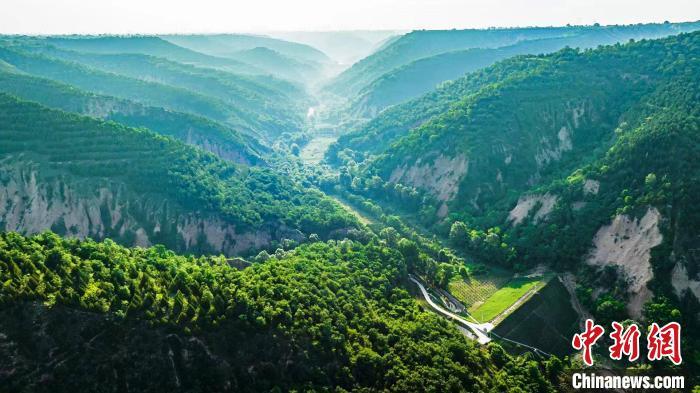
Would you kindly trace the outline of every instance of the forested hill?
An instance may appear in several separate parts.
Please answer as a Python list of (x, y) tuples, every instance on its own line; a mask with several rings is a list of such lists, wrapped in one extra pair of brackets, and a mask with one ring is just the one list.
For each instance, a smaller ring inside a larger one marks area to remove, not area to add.
[(414, 98), (435, 88), (439, 83), (454, 79), (508, 57), (525, 54), (546, 54), (565, 47), (590, 48), (606, 44), (623, 43), (631, 39), (652, 39), (697, 30), (700, 26), (698, 22), (677, 23), (595, 26), (570, 26), (539, 28), (511, 28), (478, 30), (414, 31), (400, 37), (354, 65), (327, 83), (325, 87), (327, 91), (347, 98), (350, 102), (337, 113), (352, 124), (361, 123), (375, 116), (386, 107)]
[[(700, 101), (700, 33), (691, 33), (658, 40), (649, 40), (582, 51), (566, 49), (552, 55), (516, 57), (470, 75), (424, 97), (380, 116), (366, 135), (356, 133), (340, 141), (329, 156), (341, 165), (341, 183), (354, 192), (374, 198), (452, 239), (455, 245), (482, 261), (518, 269), (545, 263), (558, 269), (573, 269), (580, 281), (580, 298), (598, 320), (610, 321), (623, 315), (654, 320), (681, 320), (688, 329), (697, 329), (699, 268), (695, 251), (699, 247), (696, 195), (700, 170), (696, 158), (700, 141), (698, 114)], [(687, 347), (696, 356), (697, 337), (689, 337)], [(370, 141), (384, 141), (370, 148)]]
[(292, 84), (269, 77), (241, 76), (222, 71), (173, 62), (167, 59), (137, 54), (115, 54), (111, 55), (71, 52), (47, 46), (43, 40), (11, 38), (2, 40), (0, 47), (0, 59), (13, 66), (19, 71), (69, 84), (87, 91), (135, 101), (150, 106), (155, 106), (205, 117), (232, 127), (272, 138), (283, 132), (297, 131), (303, 122), (304, 111), (309, 100), (304, 91)]
[(403, 102), (429, 92), (442, 82), (461, 77), (468, 73), (490, 65), (500, 60), (519, 55), (530, 54), (544, 54), (551, 53), (566, 47), (583, 49), (618, 43), (625, 43), (630, 40), (662, 38), (670, 35), (694, 31), (700, 28), (700, 22), (676, 24), (651, 24), (574, 28), (568, 29), (565, 35), (553, 37), (533, 39), (524, 34), (523, 39), (512, 45), (493, 48), (476, 48), (446, 52), (418, 59), (387, 72), (362, 89), (352, 101), (348, 109), (352, 117), (363, 118), (371, 118), (388, 106)]
[(133, 127), (145, 127), (159, 134), (171, 136), (186, 143), (195, 145), (211, 152), (225, 159), (244, 164), (265, 164), (263, 156), (269, 152), (269, 148), (261, 144), (259, 140), (251, 135), (241, 133), (232, 128), (205, 118), (185, 113), (170, 111), (162, 108), (146, 106), (134, 101), (90, 93), (62, 83), (17, 72), (4, 72), (0, 70), (0, 92), (4, 92), (26, 100), (37, 102), (48, 107), (81, 114), (106, 120), (112, 120)]
[(164, 58), (182, 63), (220, 69), (236, 73), (253, 74), (263, 73), (264, 71), (246, 63), (221, 57), (212, 56), (179, 46), (155, 36), (97, 36), (93, 37), (79, 36), (70, 36), (66, 37), (48, 37), (47, 42), (57, 47), (82, 52), (109, 54), (144, 54)]
[(3, 94), (0, 103), (0, 160), (2, 167), (1, 220), (3, 230), (34, 233), (49, 229), (68, 236), (111, 238), (128, 245), (163, 244), (172, 249), (197, 253), (222, 253), (233, 255), (274, 247), (285, 239), (292, 243), (303, 241), (313, 233), (323, 238), (333, 236), (335, 230), (345, 231), (357, 225), (355, 219), (318, 191), (303, 189), (292, 181), (266, 169), (239, 167), (204, 151), (142, 129), (136, 129), (50, 109)]
[[(549, 164), (562, 165), (570, 157), (575, 160), (581, 157), (568, 151), (589, 151), (610, 142), (620, 116), (659, 86), (668, 83), (675, 73), (688, 71), (693, 64), (686, 61), (686, 56), (692, 57), (696, 50), (695, 44), (700, 34), (693, 33), (662, 40), (651, 40), (581, 52), (569, 48), (549, 56), (533, 56), (517, 57), (462, 78), (416, 100), (388, 111), (358, 131), (342, 137), (329, 151), (329, 158), (362, 160), (364, 152), (378, 157), (368, 161), (371, 170), (388, 180), (396, 168), (428, 167), (437, 155), (449, 159), (461, 156), (470, 162), (470, 169), (453, 179), (458, 181), (485, 174), (483, 180), (495, 179), (497, 170), (502, 172), (504, 186), (516, 187), (516, 179), (523, 185), (530, 184), (532, 175), (540, 176)], [(511, 155), (509, 163), (523, 155), (518, 167), (522, 176), (511, 178), (506, 174), (515, 169), (503, 161)], [(481, 198), (487, 198), (485, 193), (497, 193), (496, 187), (481, 187)], [(438, 195), (439, 190), (427, 183), (424, 189)], [(463, 187), (465, 193), (476, 193), (479, 187)], [(484, 165), (478, 172), (475, 165)], [(456, 193), (445, 200), (457, 197)], [(462, 200), (470, 200), (475, 194)], [(488, 146), (501, 146), (497, 149)]]
[(394, 68), (423, 57), (459, 49), (480, 48), (492, 48), (515, 44), (524, 34), (533, 39), (560, 36), (566, 34), (565, 28), (536, 28), (524, 29), (512, 28), (514, 29), (466, 30), (419, 30), (408, 33), (395, 40), (385, 47), (360, 61), (328, 83), (327, 89), (341, 95), (352, 96), (380, 76)]
[[(0, 365), (9, 370), (0, 381), (0, 387), (13, 391), (26, 389), (39, 392), (110, 391), (116, 387), (131, 391), (248, 392), (271, 391), (361, 391), (422, 392), (429, 391), (502, 392), (518, 385), (521, 392), (551, 392), (562, 362), (536, 362), (523, 357), (510, 357), (499, 345), (478, 348), (444, 319), (422, 310), (401, 286), (406, 278), (406, 263), (399, 252), (375, 242), (365, 245), (349, 241), (310, 244), (238, 271), (219, 258), (185, 258), (161, 248), (126, 249), (109, 242), (64, 240), (51, 233), (29, 238), (5, 232), (0, 235), (0, 326)], [(44, 378), (33, 377), (40, 370)]]

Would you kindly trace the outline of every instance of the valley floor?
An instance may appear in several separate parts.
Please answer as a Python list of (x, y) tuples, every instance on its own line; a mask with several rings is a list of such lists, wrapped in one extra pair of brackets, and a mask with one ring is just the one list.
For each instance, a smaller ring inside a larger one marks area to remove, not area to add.
[[(532, 298), (549, 283), (553, 276), (541, 271), (532, 272), (532, 274), (518, 275), (511, 271), (497, 267), (489, 267), (485, 273), (465, 279), (458, 277), (451, 281), (446, 291), (426, 288), (414, 278), (412, 279), (424, 294), (419, 299), (427, 308), (454, 321), (456, 326), (460, 328), (466, 336), (484, 343), (490, 341), (488, 334), (493, 328), (505, 320)], [(337, 136), (321, 132), (316, 133), (312, 132), (311, 139), (302, 149), (299, 156), (304, 163), (310, 166), (323, 165), (324, 155), (330, 145), (337, 140)], [(347, 200), (338, 195), (327, 194), (365, 225), (381, 225), (372, 214), (367, 214)], [(521, 342), (510, 341), (520, 347), (546, 353), (543, 349), (533, 347)], [(482, 322), (479, 326), (485, 327), (484, 332), (478, 331), (475, 336), (474, 331), (476, 324), (469, 322), (464, 318)], [(480, 263), (468, 262), (469, 268), (474, 268)], [(429, 290), (436, 294), (435, 299), (430, 299)], [(508, 337), (499, 337), (500, 340), (508, 341)], [(449, 312), (444, 307), (454, 312)]]

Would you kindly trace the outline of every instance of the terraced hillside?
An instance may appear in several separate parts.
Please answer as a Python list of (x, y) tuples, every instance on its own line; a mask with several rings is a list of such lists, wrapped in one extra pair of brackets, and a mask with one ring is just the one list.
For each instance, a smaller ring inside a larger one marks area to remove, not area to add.
[(167, 60), (141, 55), (99, 55), (64, 51), (47, 47), (40, 43), (13, 40), (6, 43), (0, 50), (0, 57), (23, 72), (73, 85), (87, 91), (136, 101), (144, 104), (193, 114), (272, 138), (282, 132), (298, 130), (302, 125), (306, 96), (298, 88), (286, 82), (267, 79), (263, 83), (256, 81), (256, 77), (239, 76), (223, 72), (176, 63)]
[(27, 100), (37, 102), (45, 106), (107, 120), (115, 121), (131, 127), (145, 127), (159, 134), (173, 137), (211, 152), (224, 159), (244, 164), (264, 164), (263, 156), (270, 150), (250, 135), (240, 133), (231, 128), (207, 119), (189, 114), (171, 111), (161, 108), (146, 106), (133, 101), (90, 93), (65, 84), (16, 72), (0, 72), (0, 91)]
[(351, 115), (358, 118), (372, 118), (387, 107), (420, 96), (432, 90), (440, 83), (463, 76), (467, 73), (486, 67), (500, 60), (519, 55), (551, 53), (566, 47), (578, 48), (582, 49), (618, 43), (624, 43), (630, 40), (661, 38), (670, 35), (693, 31), (700, 28), (700, 23), (684, 23), (674, 24), (659, 24), (608, 26), (593, 26), (582, 28), (569, 28), (565, 35), (554, 37), (531, 39), (525, 34), (523, 39), (512, 45), (493, 48), (476, 48), (446, 52), (418, 59), (390, 70), (362, 89), (350, 104), (348, 110)]
[(567, 34), (566, 28), (541, 28), (509, 29), (501, 29), (479, 30), (474, 29), (458, 30), (418, 30), (405, 34), (369, 56), (355, 63), (348, 69), (329, 82), (325, 88), (339, 95), (352, 97), (379, 77), (395, 68), (421, 58), (456, 50), (475, 48), (494, 48), (514, 44), (526, 36), (532, 39), (563, 36)]
[(225, 58), (208, 55), (197, 51), (182, 47), (156, 36), (69, 36), (65, 37), (48, 37), (47, 41), (56, 47), (81, 52), (109, 54), (141, 54), (159, 57), (182, 63), (220, 69), (236, 73), (249, 74), (259, 74), (263, 71), (243, 62)]
[(285, 239), (303, 242), (310, 233), (331, 238), (335, 230), (346, 230), (357, 225), (355, 220), (339, 206), (318, 192), (306, 190), (266, 169), (238, 167), (203, 151), (146, 131), (53, 110), (3, 94), (0, 109), (2, 184), (0, 220), (4, 230), (34, 233), (50, 229), (67, 236), (109, 238), (131, 245), (163, 244), (172, 249), (197, 253), (220, 253), (235, 255), (273, 246)]

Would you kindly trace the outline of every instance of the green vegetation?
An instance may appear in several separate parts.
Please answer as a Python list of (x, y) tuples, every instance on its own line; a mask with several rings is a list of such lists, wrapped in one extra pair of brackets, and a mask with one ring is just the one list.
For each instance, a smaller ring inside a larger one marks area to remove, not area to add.
[(58, 47), (76, 51), (109, 54), (122, 54), (126, 53), (137, 54), (144, 54), (164, 58), (183, 63), (221, 69), (237, 73), (252, 74), (258, 73), (262, 71), (248, 64), (230, 59), (212, 56), (179, 46), (161, 38), (153, 36), (75, 36), (71, 37), (48, 37), (47, 42)]
[[(619, 213), (638, 220), (653, 206), (660, 214), (662, 244), (650, 250), (653, 277), (647, 286), (655, 293), (647, 308), (664, 310), (666, 320), (680, 320), (687, 332), (696, 328), (699, 305), (695, 294), (671, 286), (672, 273), (679, 265), (689, 270), (689, 279), (698, 280), (694, 251), (698, 246), (698, 204), (694, 202), (700, 170), (697, 164), (700, 90), (697, 77), (700, 72), (700, 33), (695, 32), (658, 40), (646, 40), (588, 50), (565, 49), (551, 55), (514, 57), (458, 79), (418, 99), (386, 111), (362, 129), (342, 137), (328, 150), (328, 160), (339, 167), (339, 186), (400, 214), (405, 222), (416, 222), (450, 241), (453, 246), (476, 261), (520, 271), (544, 263), (556, 270), (573, 270), (582, 280), (579, 292), (586, 308), (601, 322), (626, 315), (630, 299), (629, 276), (617, 268), (595, 269), (584, 263), (596, 232)], [(697, 337), (688, 338), (688, 350), (696, 354)], [(633, 315), (641, 321), (650, 319), (649, 312)], [(591, 181), (596, 190), (586, 190)]]
[(472, 269), (470, 276), (466, 279), (458, 277), (449, 283), (448, 290), (454, 296), (468, 308), (481, 303), (485, 301), (511, 280), (513, 274), (502, 269), (492, 270), (483, 273), (475, 274)]
[[(299, 241), (314, 233), (327, 238), (335, 229), (348, 229), (357, 225), (353, 217), (329, 198), (314, 190), (307, 190), (267, 169), (238, 167), (213, 155), (143, 129), (133, 129), (111, 122), (105, 122), (50, 109), (0, 94), (0, 136), (4, 142), (0, 147), (0, 156), (5, 168), (1, 184), (14, 184), (19, 198), (39, 198), (33, 194), (23, 195), (21, 190), (30, 180), (24, 176), (36, 176), (43, 198), (57, 198), (52, 204), (75, 204), (50, 215), (53, 221), (48, 224), (63, 234), (86, 236), (111, 237), (133, 245), (138, 239), (133, 238), (135, 233), (142, 232), (153, 242), (164, 244), (173, 249), (201, 252), (213, 251), (231, 254), (250, 251), (256, 247), (268, 247), (285, 237)], [(216, 242), (200, 228), (199, 233), (207, 239), (184, 240), (182, 227), (193, 221), (196, 226), (188, 231), (197, 231), (198, 226), (214, 226), (230, 233)], [(80, 209), (81, 203), (99, 203), (97, 217), (92, 217), (90, 227), (83, 223), (71, 224), (72, 209)], [(30, 230), (31, 226), (13, 228), (16, 218), (2, 220), (6, 230)], [(261, 237), (261, 241), (247, 243), (237, 236), (247, 234)], [(111, 194), (112, 198), (98, 197), (95, 190), (102, 189)], [(42, 216), (49, 212), (39, 210), (28, 212)], [(11, 210), (3, 212), (9, 217), (15, 213)]]
[(16, 67), (23, 72), (36, 76), (72, 85), (86, 91), (132, 100), (146, 105), (162, 107), (167, 109), (199, 115), (235, 126), (244, 126), (243, 120), (222, 102), (187, 90), (152, 82), (147, 82), (110, 73), (100, 71), (75, 63), (67, 62), (41, 55), (32, 54), (3, 47), (0, 50), (0, 58)]
[[(649, 41), (582, 52), (567, 49), (550, 56), (531, 56), (512, 59), (471, 75), (395, 111), (390, 111), (369, 125), (375, 130), (353, 140), (353, 136), (343, 137), (327, 152), (331, 161), (343, 164), (348, 177), (339, 181), (356, 192), (378, 200), (385, 200), (413, 212), (428, 225), (441, 224), (436, 210), (423, 210), (428, 206), (438, 207), (443, 190), (428, 180), (390, 179), (398, 169), (430, 165), (438, 159), (463, 159), (469, 161), (469, 169), (464, 176), (456, 174), (454, 180), (460, 187), (447, 199), (448, 217), (439, 229), (445, 234), (456, 219), (466, 223), (469, 229), (484, 230), (504, 224), (518, 197), (540, 185), (563, 178), (602, 155), (617, 137), (613, 132), (622, 116), (638, 119), (638, 109), (658, 89), (671, 83), (680, 74), (692, 69), (692, 65), (682, 60), (685, 54), (694, 50), (698, 34), (687, 34), (665, 40)], [(368, 152), (363, 149), (373, 140), (380, 140)], [(394, 140), (402, 130), (411, 129), (407, 135)], [(495, 230), (495, 235), (508, 237), (504, 230)], [(421, 123), (422, 119), (428, 119), (412, 130), (408, 124)], [(655, 72), (664, 63), (664, 73)], [(413, 186), (422, 182), (428, 186)]]
[(478, 30), (474, 29), (458, 30), (427, 30), (413, 31), (394, 40), (380, 50), (361, 60), (335, 78), (328, 84), (327, 89), (338, 94), (352, 96), (377, 78), (397, 67), (415, 60), (437, 54), (456, 50), (474, 48), (493, 48), (512, 44), (516, 42), (524, 35), (534, 39), (561, 35), (566, 28), (505, 28), (501, 29)]
[(166, 40), (181, 46), (217, 56), (236, 58), (237, 52), (258, 48), (266, 48), (274, 51), (286, 57), (307, 63), (326, 63), (330, 61), (327, 55), (314, 47), (296, 42), (287, 41), (259, 35), (219, 34), (213, 35), (169, 35), (161, 37)]
[(302, 124), (301, 116), (308, 100), (303, 92), (291, 84), (268, 77), (240, 76), (217, 70), (197, 67), (150, 56), (135, 54), (92, 54), (66, 51), (47, 46), (43, 41), (30, 39), (10, 39), (0, 46), (0, 58), (26, 73), (72, 85), (86, 91), (135, 101), (143, 104), (201, 116), (233, 127), (239, 130), (256, 133), (272, 138), (283, 132), (298, 130)]
[(169, 111), (162, 108), (145, 106), (133, 101), (89, 93), (65, 84), (24, 74), (0, 72), (0, 91), (23, 99), (37, 102), (48, 107), (118, 122), (131, 127), (145, 127), (159, 134), (173, 137), (189, 144), (193, 144), (229, 160), (248, 164), (261, 162), (261, 154), (267, 153), (269, 149), (260, 144), (258, 140), (249, 135), (244, 135), (222, 124), (200, 117), (184, 113)]
[[(531, 345), (558, 356), (564, 356), (571, 353), (571, 338), (575, 334), (580, 332), (579, 317), (571, 306), (571, 301), (566, 289), (558, 279), (552, 279), (526, 302), (515, 310), (496, 326), (494, 333), (504, 337)], [(600, 342), (599, 346), (607, 355), (607, 348)], [(516, 353), (523, 350), (523, 348), (511, 347)]]
[(583, 49), (641, 39), (658, 38), (683, 32), (689, 32), (700, 28), (699, 23), (683, 23), (681, 24), (653, 24), (594, 27), (573, 27), (566, 29), (559, 35), (543, 38), (530, 38), (525, 30), (522, 39), (513, 45), (491, 48), (479, 48), (451, 51), (417, 59), (385, 73), (361, 90), (351, 104), (350, 113), (361, 118), (380, 111), (387, 107), (419, 96), (432, 90), (440, 83), (460, 77), (468, 73), (490, 65), (500, 60), (519, 55), (551, 53), (566, 47)]
[[(622, 38), (656, 38), (697, 29), (697, 23), (681, 23), (679, 24), (643, 24), (624, 26), (573, 26), (538, 28), (510, 28), (479, 30), (474, 29), (456, 30), (423, 30), (411, 32), (400, 37), (366, 58), (359, 61), (328, 84), (327, 89), (336, 93), (353, 97), (372, 83), (384, 77), (390, 78), (392, 72), (417, 60), (451, 52), (478, 48), (491, 49), (506, 47), (522, 41), (526, 41), (580, 36), (585, 37), (598, 35), (602, 42), (617, 42), (616, 38), (610, 41), (605, 36)], [(464, 72), (452, 76), (458, 76), (469, 70), (468, 63)], [(576, 45), (579, 41), (571, 41)], [(524, 52), (536, 54), (540, 52)], [(510, 55), (516, 55), (517, 51)]]
[[(462, 391), (499, 392), (516, 385), (524, 392), (554, 391), (540, 365), (526, 358), (512, 358), (496, 345), (481, 350), (469, 342), (447, 321), (421, 310), (401, 286), (406, 276), (406, 265), (398, 252), (372, 243), (365, 245), (348, 241), (336, 243), (314, 243), (240, 271), (230, 268), (223, 259), (180, 257), (162, 248), (126, 249), (111, 242), (67, 241), (49, 233), (29, 238), (6, 232), (0, 236), (0, 305), (38, 300), (50, 308), (66, 306), (113, 315), (117, 324), (132, 326), (132, 334), (142, 334), (137, 321), (146, 321), (151, 325), (168, 327), (171, 335), (191, 335), (210, 347), (210, 355), (227, 362), (228, 367), (217, 367), (216, 372), (191, 375), (182, 369), (190, 391), (220, 390), (224, 386), (235, 386), (238, 391), (258, 391), (271, 389), (316, 391), (330, 389), (415, 392), (424, 391)], [(171, 382), (150, 378), (129, 380), (131, 388), (147, 390)], [(51, 379), (46, 382), (52, 391), (65, 391), (73, 382)], [(4, 383), (13, 388), (20, 387), (23, 375), (14, 372)], [(92, 375), (78, 374), (71, 379), (94, 386)], [(45, 372), (61, 376), (60, 367), (46, 364)], [(11, 331), (9, 340), (19, 339), (19, 332)], [(225, 337), (227, 345), (211, 345)], [(87, 361), (100, 359), (90, 352)], [(106, 382), (116, 378), (108, 373)], [(72, 359), (68, 363), (85, 361)]]
[(519, 299), (532, 290), (538, 289), (548, 281), (541, 278), (534, 278), (520, 277), (512, 280), (498, 290), (492, 295), (480, 304), (474, 304), (468, 308), (469, 313), (473, 315), (478, 320), (486, 322), (492, 320), (518, 301)]
[[(598, 43), (661, 36), (698, 27), (698, 23), (414, 32), (387, 41), (380, 50), (346, 70), (318, 94), (315, 79), (333, 69), (327, 57), (313, 48), (270, 38), (238, 35), (186, 36), (0, 37), (0, 375), (0, 391), (338, 391), (403, 391), (548, 392), (561, 383), (564, 370), (578, 368), (577, 360), (512, 355), (525, 348), (497, 336), (520, 341), (559, 355), (571, 354), (570, 338), (582, 316), (591, 313), (599, 324), (633, 317), (641, 326), (678, 320), (683, 326), (683, 373), (700, 376), (697, 293), (700, 208), (700, 32), (594, 48)], [(498, 323), (493, 343), (478, 347), (448, 321), (421, 308), (408, 275), (419, 276), (438, 298), (461, 300), (476, 319)], [(355, 116), (382, 110), (376, 118), (338, 138), (319, 163), (320, 153)], [(464, 75), (406, 103), (387, 108), (402, 99), (427, 92), (436, 80)], [(612, 220), (625, 232), (600, 237)], [(666, 368), (665, 362), (643, 363), (639, 367)], [(336, 108), (345, 97), (352, 107)], [(425, 83), (404, 87), (416, 77)]]
[(322, 65), (314, 62), (305, 62), (291, 58), (271, 49), (264, 47), (255, 47), (255, 48), (243, 50), (231, 54), (230, 57), (232, 57), (253, 65), (277, 77), (293, 81), (297, 81), (307, 83), (311, 83), (318, 79), (321, 75), (322, 69)]

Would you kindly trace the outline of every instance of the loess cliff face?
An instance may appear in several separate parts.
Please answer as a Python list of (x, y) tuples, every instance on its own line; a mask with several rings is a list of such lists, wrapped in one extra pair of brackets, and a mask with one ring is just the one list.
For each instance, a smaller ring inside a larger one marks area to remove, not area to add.
[[(612, 133), (604, 118), (605, 102), (595, 102), (587, 98), (559, 102), (552, 96), (545, 96), (541, 100), (522, 104), (514, 110), (504, 108), (498, 112), (498, 127), (494, 127), (493, 123), (483, 123), (472, 115), (463, 119), (467, 124), (460, 131), (440, 132), (429, 137), (426, 143), (418, 145), (393, 158), (406, 157), (396, 161), (392, 158), (380, 160), (380, 165), (389, 164), (387, 180), (392, 183), (400, 183), (423, 191), (434, 197), (443, 208), (438, 213), (439, 218), (444, 217), (446, 211), (459, 211), (466, 208), (471, 211), (479, 211), (506, 196), (508, 192), (517, 191), (525, 198), (527, 190), (546, 181), (557, 168), (574, 165), (580, 154), (591, 149), (591, 146), (608, 140)], [(483, 111), (480, 106), (492, 107), (493, 99), (487, 97), (481, 102), (474, 102), (468, 113)], [(423, 131), (441, 130), (440, 124), (428, 124)], [(402, 143), (411, 144), (406, 138)], [(425, 146), (435, 148), (426, 151)]]
[(618, 266), (626, 276), (629, 286), (630, 300), (627, 306), (629, 314), (636, 318), (641, 317), (642, 307), (653, 295), (646, 284), (654, 277), (651, 262), (651, 250), (662, 242), (663, 238), (659, 228), (660, 213), (656, 208), (649, 208), (642, 218), (637, 219), (624, 215), (617, 215), (610, 224), (600, 228), (593, 239), (593, 248), (587, 262), (592, 265), (603, 266), (611, 265)]
[(389, 181), (393, 183), (401, 183), (426, 190), (437, 198), (439, 201), (444, 202), (452, 199), (459, 190), (459, 181), (468, 171), (469, 162), (464, 155), (460, 155), (450, 158), (434, 153), (429, 161), (424, 162), (419, 158), (410, 168), (406, 165), (394, 169), (390, 176)]
[[(91, 185), (88, 191), (79, 184), (72, 184), (59, 176), (47, 182), (42, 180), (38, 172), (29, 165), (11, 165), (7, 159), (0, 166), (0, 223), (1, 230), (14, 231), (24, 234), (35, 234), (49, 229), (66, 236), (99, 239), (110, 238), (117, 239), (125, 244), (145, 247), (157, 244), (163, 244), (178, 251), (199, 253), (204, 252), (223, 253), (227, 255), (236, 255), (267, 247), (272, 239), (272, 231), (262, 230), (251, 232), (239, 231), (235, 226), (215, 216), (194, 212), (185, 212), (175, 203), (153, 196), (135, 196), (122, 184), (105, 181), (99, 186)], [(293, 238), (295, 234), (290, 232), (286, 237)], [(279, 233), (288, 231), (280, 228)]]

